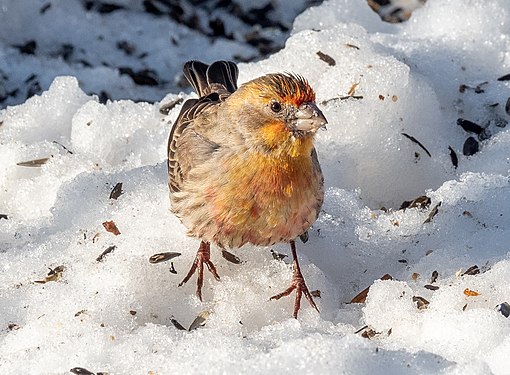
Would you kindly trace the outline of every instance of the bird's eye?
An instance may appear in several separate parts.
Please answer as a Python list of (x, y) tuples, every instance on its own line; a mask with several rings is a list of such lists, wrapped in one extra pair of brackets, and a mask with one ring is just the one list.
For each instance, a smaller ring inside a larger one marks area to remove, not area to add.
[(281, 111), (282, 109), (282, 107), (280, 103), (276, 101), (272, 102), (270, 107), (273, 112), (277, 113)]

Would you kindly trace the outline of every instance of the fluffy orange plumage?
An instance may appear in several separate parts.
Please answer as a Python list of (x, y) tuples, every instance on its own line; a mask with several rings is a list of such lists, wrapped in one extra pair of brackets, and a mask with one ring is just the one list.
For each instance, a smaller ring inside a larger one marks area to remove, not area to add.
[(236, 248), (248, 243), (256, 245), (268, 245), (280, 242), (290, 242), (294, 261), (294, 276), (291, 288), (273, 298), (279, 298), (296, 289), (295, 317), (299, 309), (301, 294), (316, 308), (299, 269), (294, 239), (308, 229), (317, 218), (323, 199), (323, 180), (313, 143), (315, 132), (327, 122), (314, 102), (316, 95), (306, 80), (299, 76), (288, 74), (270, 74), (251, 81), (237, 88), (237, 68), (234, 63), (221, 61), (208, 65), (195, 61), (185, 64), (184, 73), (199, 95), (199, 99), (188, 100), (183, 106), (170, 134), (168, 150), (169, 182), (172, 210), (188, 229), (188, 234), (200, 238), (202, 242), (191, 270), (181, 284), (186, 283), (198, 268), (197, 295), (201, 298), (204, 262), (217, 279), (220, 279), (210, 258), (210, 242), (222, 248)]

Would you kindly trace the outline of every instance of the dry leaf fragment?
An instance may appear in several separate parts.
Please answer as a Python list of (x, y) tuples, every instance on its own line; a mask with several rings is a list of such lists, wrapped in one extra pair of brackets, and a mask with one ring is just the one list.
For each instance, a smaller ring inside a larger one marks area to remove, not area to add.
[(473, 297), (478, 296), (481, 294), (477, 292), (469, 289), (467, 288), (466, 288), (463, 293), (467, 296), (469, 297)]
[(35, 283), (38, 283), (43, 284), (52, 281), (56, 281), (60, 279), (65, 268), (64, 266), (58, 266), (53, 269), (49, 268), (50, 271), (48, 273), (44, 280), (36, 280)]
[(411, 275), (411, 279), (414, 281), (418, 280), (419, 277), (420, 279), (420, 274), (415, 272)]
[(113, 220), (109, 221), (107, 221), (102, 223), (102, 224), (106, 230), (107, 231), (115, 235), (117, 235), (121, 234), (121, 233), (117, 227)]
[(109, 196), (109, 199), (113, 199), (116, 200), (123, 194), (122, 187), (123, 186), (122, 182), (120, 182), (116, 184), (112, 190)]
[[(370, 286), (366, 288), (353, 298), (349, 303), (364, 303), (368, 294), (370, 287)], [(387, 274), (386, 274), (379, 279), (381, 280), (391, 280), (393, 279), (391, 275)]]
[(96, 261), (101, 262), (107, 254), (111, 253), (112, 252), (116, 249), (116, 246), (114, 244), (103, 251), (96, 259)]
[(181, 253), (175, 252), (163, 252), (165, 253), (160, 253), (152, 255), (149, 259), (149, 262), (153, 264), (164, 262), (179, 256), (181, 255)]
[(228, 261), (235, 264), (240, 264), (241, 262), (240, 258), (238, 257), (234, 254), (222, 249), (222, 256)]
[(88, 312), (86, 311), (88, 310), (85, 309), (81, 310), (74, 314), (74, 317), (77, 317), (83, 314), (85, 314)]
[(354, 83), (350, 88), (347, 94), (349, 97), (353, 97), (355, 93), (356, 89), (360, 83), (361, 82), (356, 82), (358, 83)]
[(191, 331), (203, 326), (204, 326), (207, 319), (210, 315), (210, 312), (206, 310), (199, 314), (191, 324), (188, 330), (189, 331)]

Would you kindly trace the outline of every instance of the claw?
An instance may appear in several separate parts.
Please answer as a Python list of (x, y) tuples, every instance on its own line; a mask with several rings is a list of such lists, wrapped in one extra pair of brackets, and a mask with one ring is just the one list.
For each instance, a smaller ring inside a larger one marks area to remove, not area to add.
[(194, 261), (188, 273), (178, 286), (184, 285), (198, 269), (197, 286), (196, 294), (200, 301), (202, 301), (202, 294), (201, 292), (203, 284), (203, 278), (204, 262), (208, 269), (212, 274), (216, 280), (220, 281), (220, 278), (213, 263), (210, 260), (210, 243), (202, 241), (198, 250)]
[(295, 240), (290, 242), (292, 252), (293, 260), (293, 277), (291, 282), (291, 286), (284, 291), (271, 297), (270, 300), (277, 300), (281, 298), (290, 295), (296, 289), (296, 295), (294, 305), (293, 317), (297, 319), (298, 313), (300, 309), (301, 298), (303, 294), (311, 306), (319, 313), (319, 310), (314, 302), (311, 294), (308, 289), (303, 276), (300, 270), (299, 264), (296, 251)]

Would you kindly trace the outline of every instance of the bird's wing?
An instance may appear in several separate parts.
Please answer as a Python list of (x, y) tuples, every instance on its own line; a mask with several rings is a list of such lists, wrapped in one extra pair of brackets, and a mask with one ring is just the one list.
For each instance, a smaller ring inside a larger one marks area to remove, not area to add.
[[(199, 96), (199, 99), (190, 99), (185, 102), (169, 136), (168, 147), (168, 162), (169, 186), (172, 193), (179, 191), (189, 172), (193, 167), (209, 159), (211, 153), (219, 147), (217, 143), (211, 140), (216, 130), (213, 122), (215, 117), (213, 113), (219, 104), (228, 98), (237, 88), (238, 69), (235, 63), (228, 61), (216, 61), (210, 65), (194, 60), (186, 63), (183, 69), (184, 74)], [(207, 116), (208, 111), (211, 115)]]
[(180, 191), (180, 188), (188, 173), (193, 167), (208, 159), (213, 151), (218, 148), (217, 144), (211, 141), (206, 137), (198, 132), (194, 124), (195, 119), (199, 116), (213, 110), (221, 102), (218, 94), (214, 93), (199, 99), (189, 99), (184, 103), (180, 113), (172, 128), (169, 138), (167, 151), (168, 155), (168, 163), (169, 185), (171, 193)]

